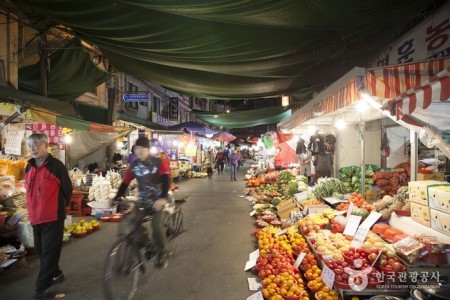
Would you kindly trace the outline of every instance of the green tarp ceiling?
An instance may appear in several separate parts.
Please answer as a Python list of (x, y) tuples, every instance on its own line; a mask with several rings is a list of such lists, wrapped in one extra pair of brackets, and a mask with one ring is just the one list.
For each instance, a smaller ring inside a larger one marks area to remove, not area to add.
[(272, 107), (260, 109), (243, 111), (220, 114), (216, 114), (207, 112), (193, 112), (196, 118), (208, 124), (216, 126), (221, 126), (227, 128), (241, 128), (252, 127), (261, 125), (277, 123), (291, 115), (291, 109), (284, 107)]
[[(434, 4), (434, 0), (347, 0), (343, 1), (329, 0), (312, 1), (307, 0), (125, 0), (15, 0), (15, 4), (36, 21), (36, 16), (47, 17), (52, 21), (70, 28), (80, 37), (96, 44), (118, 70), (187, 94), (220, 98), (253, 98), (292, 93), (322, 83), (330, 83), (356, 65), (367, 65), (369, 60), (400, 33), (405, 24), (417, 17), (426, 8)], [(43, 19), (43, 23), (48, 24), (49, 19)]]
[[(51, 54), (49, 58), (48, 87), (48, 96), (57, 99), (71, 101), (96, 87), (110, 78), (113, 74), (107, 72), (101, 69), (93, 63), (86, 49), (82, 47), (79, 41), (73, 40), (64, 47)], [(19, 89), (36, 94), (41, 94), (40, 68), (39, 63), (19, 69)]]

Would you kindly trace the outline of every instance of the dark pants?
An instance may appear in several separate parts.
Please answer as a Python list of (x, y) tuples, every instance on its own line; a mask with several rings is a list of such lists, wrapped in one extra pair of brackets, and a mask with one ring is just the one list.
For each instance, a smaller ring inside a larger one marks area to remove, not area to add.
[(219, 173), (223, 173), (224, 167), (224, 163), (225, 165), (224, 161), (220, 162), (221, 161), (217, 162), (218, 170)]
[(209, 178), (211, 178), (213, 173), (213, 171), (212, 167), (208, 166), (210, 167), (207, 167), (207, 173)]
[(231, 164), (231, 180), (235, 180), (236, 182), (236, 171), (237, 165)]
[(36, 292), (43, 292), (51, 286), (53, 279), (53, 277), (58, 275), (62, 272), (59, 267), (59, 261), (63, 242), (64, 224), (64, 220), (60, 220), (51, 222), (39, 224), (33, 226), (35, 250), (36, 250), (40, 261), (40, 268), (36, 284)]

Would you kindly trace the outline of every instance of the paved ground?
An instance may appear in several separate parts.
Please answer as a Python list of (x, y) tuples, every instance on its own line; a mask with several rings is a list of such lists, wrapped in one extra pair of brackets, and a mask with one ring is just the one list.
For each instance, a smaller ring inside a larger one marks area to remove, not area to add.
[[(244, 169), (238, 172), (239, 181), (231, 183), (228, 172), (222, 175), (214, 175), (213, 179), (192, 179), (181, 182), (179, 194), (187, 194), (192, 196), (183, 208), (184, 216), (184, 226), (187, 231), (180, 236), (177, 251), (166, 270), (153, 270), (142, 289), (145, 296), (140, 299), (174, 300), (233, 299), (239, 300), (245, 299), (253, 293), (248, 291), (247, 278), (251, 275), (242, 271), (248, 258), (248, 254), (254, 250), (255, 244), (251, 234), (253, 230), (252, 220), (249, 216), (250, 204), (240, 196), (244, 187)], [(117, 224), (103, 223), (100, 231), (80, 239), (72, 240), (63, 247), (61, 265), (67, 279), (61, 284), (49, 289), (49, 300), (57, 294), (65, 294), (64, 299), (103, 299), (101, 287), (102, 270), (107, 250), (113, 242)], [(5, 300), (14, 299), (31, 299), (39, 264), (35, 256), (27, 257), (28, 265), (23, 269), (5, 271), (0, 273), (0, 298)]]

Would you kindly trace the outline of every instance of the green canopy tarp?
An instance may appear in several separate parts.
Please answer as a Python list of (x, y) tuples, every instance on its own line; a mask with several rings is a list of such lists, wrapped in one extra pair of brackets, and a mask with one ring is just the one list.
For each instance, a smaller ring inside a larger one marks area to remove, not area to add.
[(415, 18), (426, 8), (435, 4), (435, 0), (354, 0), (338, 1), (334, 0), (316, 1), (286, 0), (272, 1), (250, 0), (77, 0), (15, 0), (14, 3), (36, 21), (42, 16), (42, 23), (49, 24), (49, 20), (70, 28), (80, 37), (96, 44), (118, 70), (186, 94), (222, 98), (253, 98), (292, 93), (320, 84), (332, 82), (356, 65), (367, 65), (377, 52), (400, 34), (406, 24)]
[[(64, 47), (51, 54), (49, 58), (48, 87), (48, 96), (57, 99), (70, 101), (93, 89), (113, 76), (114, 75), (101, 69), (93, 63), (87, 50), (83, 48), (78, 40), (73, 40)], [(40, 67), (38, 63), (19, 69), (19, 89), (36, 94), (41, 94)]]
[(208, 124), (228, 128), (243, 128), (261, 125), (277, 123), (290, 116), (291, 114), (291, 109), (284, 107), (271, 107), (260, 109), (243, 111), (219, 114), (200, 112), (193, 112), (196, 118)]

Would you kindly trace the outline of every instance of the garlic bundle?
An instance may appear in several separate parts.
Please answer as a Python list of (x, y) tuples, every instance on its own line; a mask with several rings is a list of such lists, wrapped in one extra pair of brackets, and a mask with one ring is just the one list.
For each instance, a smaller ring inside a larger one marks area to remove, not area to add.
[(106, 180), (108, 180), (110, 182), (113, 189), (118, 189), (122, 181), (121, 175), (117, 172), (113, 171), (108, 171), (106, 175)]
[(93, 182), (92, 185), (89, 190), (89, 194), (88, 196), (89, 200), (93, 201), (94, 200), (98, 201), (103, 200), (107, 200), (110, 198), (110, 194), (112, 194), (113, 188), (112, 190), (111, 182), (105, 178), (101, 176), (97, 176), (93, 178)]

